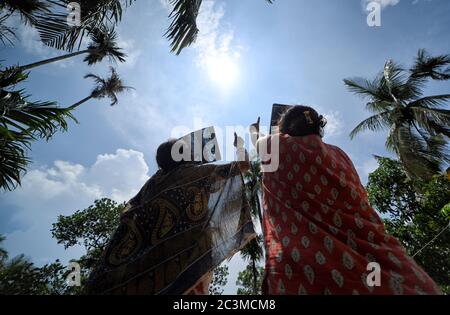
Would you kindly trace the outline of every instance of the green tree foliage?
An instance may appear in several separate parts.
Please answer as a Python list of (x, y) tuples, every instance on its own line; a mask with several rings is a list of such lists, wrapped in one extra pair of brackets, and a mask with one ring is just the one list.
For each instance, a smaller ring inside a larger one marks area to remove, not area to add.
[(379, 166), (377, 170), (370, 174), (367, 189), (370, 203), (382, 214), (388, 214), (404, 222), (410, 222), (413, 217), (420, 209), (420, 203), (416, 192), (413, 186), (413, 182), (408, 178), (400, 162), (387, 158), (377, 158)]
[[(67, 287), (65, 280), (68, 274), (68, 270), (57, 260), (56, 262), (39, 267), (35, 266), (28, 258), (22, 255), (9, 259), (6, 249), (0, 248), (0, 295), (51, 295), (70, 294), (76, 289)], [(5, 238), (0, 235), (0, 247)]]
[(15, 188), (20, 183), (20, 179), (30, 161), (28, 157), (27, 152), (32, 142), (41, 139), (49, 140), (58, 130), (66, 131), (68, 126), (68, 120), (72, 120), (76, 121), (68, 109), (59, 108), (55, 102), (50, 102), (30, 101), (29, 96), (25, 94), (24, 90), (15, 90), (16, 84), (22, 83), (28, 78), (28, 74), (21, 71), (14, 67), (0, 71), (0, 187), (4, 189), (11, 190)]
[(415, 182), (409, 179), (401, 163), (387, 158), (378, 158), (379, 166), (369, 177), (367, 188), (369, 200), (373, 207), (381, 213), (386, 215), (385, 224), (388, 231), (402, 242), (408, 252), (427, 272), (441, 287), (446, 292), (450, 292), (450, 245), (449, 215), (445, 213), (450, 201), (450, 180), (444, 175), (436, 175), (431, 180), (424, 182)]
[(217, 267), (214, 271), (212, 280), (209, 287), (209, 294), (212, 295), (222, 295), (224, 291), (223, 287), (227, 284), (228, 280), (229, 273), (229, 269), (227, 265), (223, 265), (218, 267)]
[(254, 277), (254, 271), (252, 266), (248, 265), (244, 271), (240, 272), (237, 279), (236, 284), (238, 288), (237, 293), (239, 295), (262, 295), (262, 283), (264, 275), (264, 267), (257, 267), (257, 289), (255, 292)]
[(450, 94), (423, 96), (426, 83), (430, 80), (437, 80), (442, 81), (450, 79), (450, 55), (429, 56), (424, 50), (420, 50), (414, 64), (410, 69), (405, 69), (391, 61), (386, 62), (383, 72), (372, 80), (359, 78), (343, 80), (350, 91), (369, 100), (365, 108), (375, 114), (362, 122), (349, 134), (352, 138), (364, 130), (378, 131), (385, 129), (390, 130), (386, 143), (386, 147), (398, 156), (408, 176), (414, 179), (430, 180), (432, 176), (440, 172), (443, 165), (450, 162), (447, 145), (450, 134), (450, 111), (444, 108), (450, 98)]
[(99, 259), (109, 240), (119, 224), (120, 216), (126, 206), (123, 204), (118, 204), (112, 200), (105, 198), (104, 199), (96, 200), (94, 204), (83, 210), (76, 211), (73, 215), (67, 216), (59, 216), (57, 222), (53, 224), (52, 232), (52, 236), (57, 240), (58, 244), (63, 244), (66, 249), (76, 245), (82, 245), (86, 250), (86, 255), (82, 257), (79, 261), (83, 267), (92, 268)]
[(114, 201), (106, 198), (94, 201), (94, 204), (83, 210), (78, 210), (73, 215), (67, 216), (59, 216), (57, 222), (53, 224), (52, 235), (58, 243), (64, 245), (65, 249), (78, 245), (84, 246), (87, 253), (75, 261), (81, 266), (81, 287), (66, 288), (65, 294), (84, 294), (84, 286), (91, 272), (99, 261), (104, 250), (113, 233), (114, 233), (119, 224), (121, 214), (124, 210), (125, 204), (118, 204)]

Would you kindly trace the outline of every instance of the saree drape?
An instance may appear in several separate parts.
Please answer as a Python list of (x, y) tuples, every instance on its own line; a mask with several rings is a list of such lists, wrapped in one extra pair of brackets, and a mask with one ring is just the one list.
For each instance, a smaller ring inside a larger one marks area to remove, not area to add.
[(255, 236), (249, 207), (244, 189), (244, 182), (237, 163), (223, 165), (181, 166), (167, 175), (160, 171), (152, 177), (128, 204), (122, 216), (120, 225), (103, 255), (101, 264), (92, 274), (88, 283), (88, 292), (92, 294), (190, 294), (205, 286), (205, 279), (210, 279), (211, 271), (223, 261), (238, 251)]
[[(399, 241), (386, 232), (382, 221), (368, 202), (367, 194), (351, 161), (345, 153), (337, 147), (323, 143), (319, 136), (291, 137), (284, 134), (278, 134), (279, 140), (280, 162), (277, 172), (263, 174), (263, 194), (265, 241), (267, 254), (266, 265), (266, 272), (263, 288), (264, 294), (439, 294), (440, 290), (426, 272), (409, 257)], [(375, 269), (367, 268), (372, 261), (380, 265), (380, 286), (375, 285), (367, 280), (369, 275)]]

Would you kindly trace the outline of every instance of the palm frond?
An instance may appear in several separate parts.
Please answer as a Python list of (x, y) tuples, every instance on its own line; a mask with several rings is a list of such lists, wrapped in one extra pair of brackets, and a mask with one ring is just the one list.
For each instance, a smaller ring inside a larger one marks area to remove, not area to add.
[(258, 236), (248, 243), (245, 247), (241, 249), (241, 254), (243, 258), (243, 259), (257, 262), (261, 260), (263, 256), (263, 252), (261, 244), (262, 244), (262, 238), (259, 234)]
[(363, 131), (367, 130), (374, 131), (379, 131), (389, 127), (393, 124), (390, 116), (393, 114), (390, 111), (386, 111), (379, 114), (371, 116), (360, 123), (352, 130), (350, 134), (350, 138), (352, 139), (358, 134)]
[(392, 139), (396, 152), (409, 176), (412, 178), (423, 179), (430, 179), (433, 175), (438, 174), (441, 170), (441, 166), (443, 162), (448, 161), (448, 155), (445, 146), (445, 141), (439, 136), (429, 138), (426, 141), (412, 131), (410, 126), (403, 125), (394, 129), (392, 135)]
[(106, 83), (106, 81), (104, 79), (97, 75), (90, 73), (84, 76), (85, 80), (86, 78), (90, 78), (94, 80), (94, 82), (98, 85), (105, 85)]
[(64, 109), (57, 107), (56, 103), (52, 102), (29, 101), (29, 96), (24, 94), (24, 90), (11, 90), (15, 85), (24, 81), (28, 75), (20, 71), (16, 66), (12, 68), (7, 68), (0, 72), (0, 187), (7, 190), (12, 190), (20, 184), (20, 176), (24, 173), (29, 162), (26, 152), (29, 148), (31, 142), (39, 138), (48, 139), (54, 135), (54, 133), (60, 130), (67, 130), (69, 118), (75, 120), (69, 110)]
[(410, 108), (412, 110), (414, 114), (423, 113), (423, 114), (428, 116), (430, 120), (431, 119), (434, 120), (444, 125), (448, 125), (449, 124), (450, 114), (450, 110), (442, 109), (431, 108), (414, 106)]
[(422, 128), (431, 135), (443, 134), (449, 137), (450, 115), (450, 110), (438, 109), (416, 106), (410, 107), (412, 112), (414, 119), (419, 125)]
[(170, 40), (171, 50), (178, 55), (185, 48), (191, 45), (195, 41), (199, 31), (196, 20), (201, 6), (202, 0), (172, 0), (169, 2), (173, 5), (173, 9), (170, 14), (169, 17), (172, 21), (165, 35)]
[(444, 94), (442, 95), (437, 95), (429, 96), (421, 98), (418, 99), (409, 103), (408, 106), (415, 107), (413, 106), (424, 107), (433, 108), (446, 106), (448, 101), (450, 100), (450, 94)]
[(450, 65), (450, 55), (446, 55), (430, 56), (424, 49), (420, 49), (416, 58), (414, 66), (409, 70), (411, 79), (414, 80), (422, 80), (430, 78), (434, 80), (450, 80), (450, 68), (443, 69)]
[(350, 91), (364, 98), (368, 98), (369, 102), (366, 104), (366, 108), (374, 113), (378, 113), (387, 109), (395, 107), (394, 100), (391, 95), (386, 82), (382, 73), (379, 73), (373, 80), (369, 80), (361, 78), (344, 79), (344, 83)]
[(0, 40), (4, 46), (8, 44), (13, 45), (14, 43), (14, 39), (18, 39), (14, 31), (14, 29), (6, 24), (6, 21), (9, 17), (9, 15), (5, 15), (0, 17)]
[(31, 142), (31, 137), (18, 133), (14, 133), (14, 140), (4, 138), (0, 136), (0, 187), (5, 190), (14, 190), (21, 182), (21, 175), (26, 172), (26, 169), (30, 161), (26, 154), (26, 150), (29, 146)]
[(93, 74), (89, 74), (85, 75), (85, 78), (89, 78), (93, 79), (96, 85), (94, 87), (91, 93), (91, 97), (99, 99), (107, 97), (111, 99), (111, 106), (117, 105), (118, 101), (117, 94), (118, 94), (134, 88), (129, 86), (125, 86), (119, 75), (117, 74), (116, 70), (112, 67), (110, 67), (110, 76), (105, 79)]
[(84, 61), (91, 65), (100, 62), (107, 56), (109, 57), (110, 61), (114, 62), (118, 61), (121, 62), (125, 62), (126, 54), (121, 51), (122, 50), (117, 44), (117, 33), (113, 27), (102, 27), (95, 30), (91, 33), (91, 38), (92, 42), (88, 47), (89, 52)]
[(28, 74), (21, 71), (19, 67), (7, 67), (1, 70), (0, 71), (0, 88), (4, 89), (15, 85), (26, 80), (28, 76)]
[(36, 21), (36, 14), (49, 13), (48, 9), (49, 5), (43, 1), (39, 0), (3, 0), (3, 4), (0, 4), (0, 9), (4, 9), (8, 10), (11, 14), (16, 12), (19, 13), (21, 20), (26, 24), (34, 25)]
[(359, 95), (365, 98), (365, 97), (369, 97), (371, 99), (377, 99), (379, 96), (377, 92), (378, 91), (379, 83), (379, 79), (376, 79), (372, 81), (362, 78), (357, 77), (359, 78), (345, 79), (343, 80), (345, 84), (352, 93)]
[[(196, 21), (199, 13), (202, 2), (202, 0), (170, 0), (170, 4), (174, 7), (173, 8), (169, 16), (171, 22), (165, 34), (165, 36), (170, 40), (171, 51), (179, 55), (183, 49), (195, 42), (199, 31)], [(264, 0), (271, 4), (275, 1), (272, 0)]]
[(118, 0), (102, 0), (98, 1), (84, 0), (77, 1), (80, 5), (82, 9), (81, 21), (79, 26), (72, 26), (67, 23), (67, 16), (66, 7), (72, 0), (46, 0), (52, 4), (51, 12), (46, 14), (42, 14), (37, 17), (36, 26), (42, 42), (49, 47), (71, 51), (76, 48), (80, 49), (83, 38), (103, 26), (115, 26), (121, 20), (124, 7), (131, 5), (136, 0), (128, 0), (124, 1)]

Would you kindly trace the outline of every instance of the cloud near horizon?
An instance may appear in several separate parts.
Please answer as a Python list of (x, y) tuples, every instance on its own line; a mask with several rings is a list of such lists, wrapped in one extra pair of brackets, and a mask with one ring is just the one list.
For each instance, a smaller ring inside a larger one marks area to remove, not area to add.
[[(56, 244), (56, 240), (52, 239), (50, 230), (52, 223), (56, 222), (58, 215), (71, 215), (76, 211), (88, 207), (97, 199), (108, 197), (119, 203), (127, 201), (136, 194), (149, 177), (149, 168), (144, 159), (144, 153), (132, 150), (118, 149), (115, 153), (98, 155), (93, 165), (86, 166), (68, 161), (55, 161), (51, 167), (46, 166), (30, 171), (24, 176), (21, 187), (12, 192), (8, 192), (8, 200), (5, 208), (9, 208), (13, 211), (2, 212), (2, 216), (9, 216), (1, 219), (9, 222), (15, 222), (17, 228), (10, 227), (10, 231), (6, 235), (6, 247), (12, 256), (24, 253), (31, 256), (38, 264), (52, 261), (58, 258), (63, 259), (78, 258), (81, 249), (75, 249), (76, 254), (71, 251), (64, 251), (63, 246)], [(45, 247), (45, 254), (41, 251)]]

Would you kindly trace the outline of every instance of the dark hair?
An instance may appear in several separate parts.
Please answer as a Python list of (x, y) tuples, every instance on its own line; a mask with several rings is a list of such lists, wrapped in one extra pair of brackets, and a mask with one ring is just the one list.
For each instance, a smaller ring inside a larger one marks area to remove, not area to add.
[(292, 136), (297, 136), (318, 135), (323, 137), (323, 129), (326, 124), (326, 120), (323, 116), (318, 114), (316, 110), (307, 106), (298, 105), (290, 107), (285, 113), (283, 113), (279, 121), (280, 132)]
[(185, 163), (184, 161), (176, 162), (172, 157), (172, 153), (171, 153), (173, 145), (179, 140), (176, 139), (171, 139), (163, 143), (158, 147), (156, 155), (156, 160), (159, 168), (165, 172), (168, 172), (174, 169), (178, 166)]

